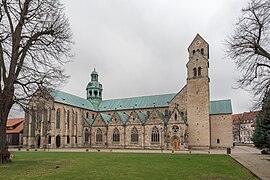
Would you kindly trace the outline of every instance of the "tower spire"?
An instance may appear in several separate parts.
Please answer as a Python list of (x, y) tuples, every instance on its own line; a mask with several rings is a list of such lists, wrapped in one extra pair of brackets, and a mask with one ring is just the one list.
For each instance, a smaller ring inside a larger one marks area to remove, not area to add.
[(96, 69), (94, 65), (94, 69), (91, 74), (91, 80), (88, 84), (86, 88), (87, 94), (87, 99), (91, 101), (92, 102), (94, 102), (99, 103), (102, 99), (102, 89), (103, 91), (102, 85), (103, 84), (99, 83), (98, 78), (98, 72), (97, 74)]

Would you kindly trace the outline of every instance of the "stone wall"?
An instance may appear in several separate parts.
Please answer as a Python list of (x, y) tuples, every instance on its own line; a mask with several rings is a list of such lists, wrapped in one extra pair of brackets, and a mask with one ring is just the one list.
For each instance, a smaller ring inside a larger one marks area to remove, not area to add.
[(231, 114), (223, 114), (219, 115), (210, 115), (211, 125), (211, 147), (231, 147), (232, 145), (233, 138), (232, 127), (232, 118)]

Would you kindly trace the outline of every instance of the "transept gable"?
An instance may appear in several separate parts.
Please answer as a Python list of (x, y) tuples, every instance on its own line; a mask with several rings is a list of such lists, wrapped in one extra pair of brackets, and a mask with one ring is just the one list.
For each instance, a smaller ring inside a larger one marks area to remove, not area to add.
[(182, 112), (177, 108), (175, 107), (173, 110), (171, 115), (168, 121), (168, 124), (173, 124), (177, 123), (186, 124), (186, 121), (184, 117), (183, 116), (183, 112)]
[(145, 123), (146, 124), (163, 124), (164, 122), (164, 121), (163, 117), (161, 117), (157, 110), (153, 110), (147, 119)]
[[(119, 112), (115, 112), (112, 116), (112, 117), (108, 123), (110, 125), (120, 125), (124, 124), (124, 120), (122, 120), (121, 116), (120, 117)], [(120, 114), (122, 115), (124, 113)]]
[(125, 123), (128, 125), (136, 125), (134, 124), (138, 125), (141, 125), (142, 123), (142, 121), (136, 111), (132, 111), (127, 122)]
[(92, 126), (106, 126), (111, 118), (111, 116), (103, 113), (98, 113), (98, 114), (95, 119), (93, 123), (92, 122)]

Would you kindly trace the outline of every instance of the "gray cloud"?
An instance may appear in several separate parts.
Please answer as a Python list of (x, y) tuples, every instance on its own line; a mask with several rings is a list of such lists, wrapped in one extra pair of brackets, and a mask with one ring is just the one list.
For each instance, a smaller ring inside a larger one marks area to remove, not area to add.
[(186, 84), (186, 65), (188, 58), (187, 48), (198, 32), (210, 45), (210, 56), (211, 100), (220, 99), (232, 99), (234, 113), (248, 111), (251, 104), (251, 95), (242, 90), (232, 88), (236, 83), (235, 79), (239, 74), (235, 69), (234, 63), (225, 56), (223, 43), (227, 36), (233, 32), (234, 26), (240, 14), (240, 10), (246, 5), (247, 0), (206, 0), (204, 1), (194, 0), (185, 1), (173, 0), (78, 0), (74, 1), (66, 0), (61, 0), (66, 8), (66, 14), (69, 19), (74, 36), (75, 45), (73, 49), (75, 56), (72, 63), (66, 64), (65, 69), (66, 73), (71, 76), (68, 83), (61, 90), (86, 98), (86, 93), (85, 88), (90, 79), (90, 75), (95, 64), (99, 75), (99, 79), (104, 88), (103, 95), (103, 99), (108, 99), (177, 92)]
[(223, 43), (227, 36), (233, 32), (234, 26), (240, 14), (240, 10), (246, 5), (247, 0), (219, 0), (221, 1), (211, 0), (202, 1), (194, 0), (185, 1), (171, 0), (167, 1), (163, 0), (132, 0), (128, 1), (122, 0), (116, 0), (112, 1), (106, 0), (81, 0), (73, 1), (63, 0), (66, 10), (66, 14), (69, 18), (74, 35), (75, 46), (73, 50), (75, 55), (72, 63), (66, 65), (66, 73), (71, 76), (70, 80), (62, 90), (82, 97), (86, 96), (85, 86), (90, 79), (90, 75), (95, 65), (104, 88), (103, 98), (108, 99), (177, 92), (186, 84), (186, 65), (188, 58), (187, 48), (197, 33), (201, 34), (210, 45), (210, 57), (211, 99), (232, 99), (234, 112), (248, 111), (251, 104), (251, 97), (246, 91), (231, 88), (236, 85), (235, 79), (239, 74), (235, 69), (234, 63), (225, 56)]

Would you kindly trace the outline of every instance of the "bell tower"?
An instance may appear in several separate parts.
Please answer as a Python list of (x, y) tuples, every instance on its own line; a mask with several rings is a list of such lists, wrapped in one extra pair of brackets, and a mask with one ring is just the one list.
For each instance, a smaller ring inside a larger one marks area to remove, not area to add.
[(198, 34), (196, 36), (188, 48), (189, 60), (186, 66), (187, 68), (187, 114), (188, 130), (189, 134), (188, 138), (189, 148), (210, 148), (210, 126), (209, 105), (210, 101), (209, 84), (210, 80), (208, 75), (209, 63), (209, 46), (207, 42)]
[(86, 88), (87, 94), (87, 99), (94, 103), (100, 103), (98, 102), (102, 101), (102, 89), (103, 91), (102, 85), (103, 84), (99, 83), (98, 78), (98, 74), (95, 69), (95, 67), (93, 71), (91, 74), (91, 80), (88, 84)]

